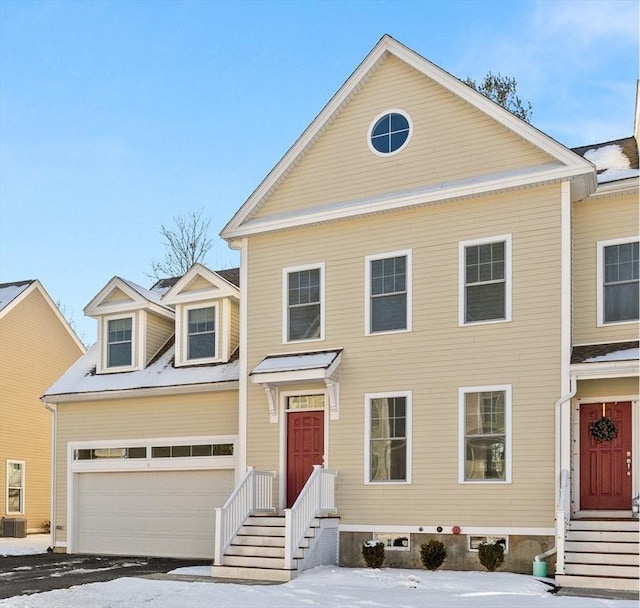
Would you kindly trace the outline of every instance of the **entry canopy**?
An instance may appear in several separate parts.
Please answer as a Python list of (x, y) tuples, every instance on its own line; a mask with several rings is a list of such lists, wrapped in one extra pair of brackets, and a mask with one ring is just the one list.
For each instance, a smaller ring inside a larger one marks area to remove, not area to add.
[(319, 351), (273, 355), (267, 355), (250, 373), (251, 382), (255, 384), (263, 384), (269, 402), (270, 418), (272, 422), (276, 422), (278, 418), (278, 391), (280, 386), (305, 383), (317, 381), (323, 382), (328, 390), (331, 419), (339, 419), (338, 398), (339, 384), (337, 374), (341, 359), (342, 349), (337, 350)]

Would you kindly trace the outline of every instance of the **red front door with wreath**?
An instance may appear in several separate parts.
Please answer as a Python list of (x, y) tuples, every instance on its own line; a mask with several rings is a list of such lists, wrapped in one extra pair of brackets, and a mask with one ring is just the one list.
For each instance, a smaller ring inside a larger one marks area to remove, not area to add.
[[(632, 494), (632, 455), (632, 413), (631, 402), (600, 402), (580, 405), (580, 510), (630, 510)], [(592, 425), (604, 416), (612, 420), (617, 429), (615, 437), (608, 441), (599, 441), (594, 438), (591, 431)]]

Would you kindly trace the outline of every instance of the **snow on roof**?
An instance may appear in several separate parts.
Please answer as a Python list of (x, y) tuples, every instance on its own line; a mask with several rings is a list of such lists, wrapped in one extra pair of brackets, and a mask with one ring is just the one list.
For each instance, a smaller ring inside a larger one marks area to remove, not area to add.
[(35, 280), (26, 280), (17, 282), (0, 284), (0, 310), (4, 309), (9, 304), (32, 284)]
[(636, 348), (632, 349), (618, 350), (599, 356), (595, 356), (585, 359), (584, 363), (589, 363), (610, 362), (617, 361), (636, 360), (640, 358), (640, 348)]
[(151, 302), (166, 308), (166, 306), (161, 300), (162, 294), (140, 286), (133, 282), (120, 277), (122, 281), (146, 299)]
[(572, 149), (577, 153), (581, 155), (586, 159), (595, 164), (597, 171), (597, 180), (599, 184), (621, 180), (640, 176), (640, 171), (638, 163), (638, 151), (637, 142), (631, 137), (623, 139)]
[(223, 364), (204, 365), (187, 367), (174, 367), (174, 345), (169, 348), (143, 369), (130, 372), (95, 374), (99, 352), (98, 344), (94, 344), (74, 365), (45, 392), (43, 398), (48, 401), (55, 402), (55, 396), (62, 395), (165, 387), (194, 385), (237, 381), (239, 377), (239, 364), (238, 360)]
[(319, 352), (288, 355), (270, 355), (266, 357), (252, 370), (251, 374), (279, 372), (303, 370), (329, 368), (336, 358), (341, 352), (340, 350)]

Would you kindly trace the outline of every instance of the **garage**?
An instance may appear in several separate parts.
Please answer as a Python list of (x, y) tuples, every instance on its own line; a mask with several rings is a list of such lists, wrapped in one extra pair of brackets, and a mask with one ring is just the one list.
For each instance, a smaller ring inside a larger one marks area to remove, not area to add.
[(76, 474), (76, 507), (75, 552), (101, 554), (208, 559), (213, 557), (215, 529), (215, 508), (222, 506), (234, 488), (234, 471), (230, 469), (194, 470), (85, 472)]

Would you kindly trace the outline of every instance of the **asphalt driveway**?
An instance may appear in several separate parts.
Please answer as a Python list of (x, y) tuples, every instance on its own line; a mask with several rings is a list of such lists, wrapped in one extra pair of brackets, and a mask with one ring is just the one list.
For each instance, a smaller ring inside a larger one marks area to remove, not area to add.
[(162, 558), (98, 556), (92, 555), (73, 555), (46, 553), (45, 554), (0, 556), (0, 599), (26, 594), (32, 594), (84, 584), (107, 581), (122, 577), (134, 577), (168, 572), (177, 568), (196, 565), (209, 565), (211, 561), (185, 560)]

